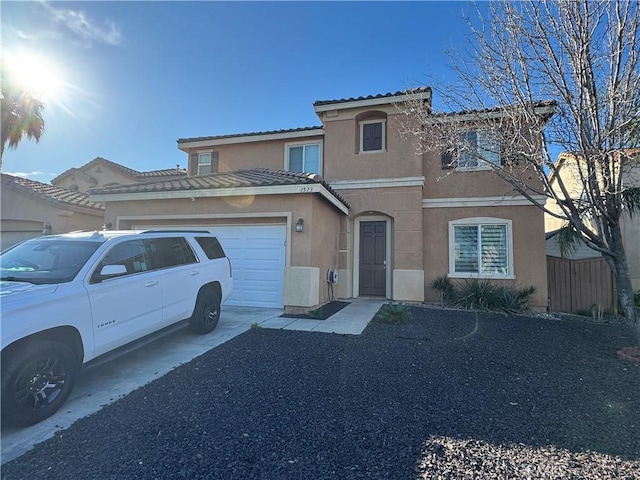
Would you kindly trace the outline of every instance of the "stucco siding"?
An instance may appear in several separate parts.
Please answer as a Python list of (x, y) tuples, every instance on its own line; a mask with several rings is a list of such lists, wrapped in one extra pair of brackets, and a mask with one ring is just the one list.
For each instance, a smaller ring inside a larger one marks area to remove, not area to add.
[(449, 275), (449, 221), (475, 217), (485, 217), (498, 218), (512, 221), (512, 232), (513, 264), (515, 279), (497, 280), (492, 281), (520, 287), (536, 286), (536, 291), (530, 301), (531, 306), (541, 310), (547, 307), (547, 287), (544, 222), (541, 212), (536, 206), (513, 206), (515, 207), (467, 208), (437, 208), (424, 210), (424, 242), (425, 300), (434, 302), (439, 300), (438, 293), (431, 288), (430, 284), (435, 278)]

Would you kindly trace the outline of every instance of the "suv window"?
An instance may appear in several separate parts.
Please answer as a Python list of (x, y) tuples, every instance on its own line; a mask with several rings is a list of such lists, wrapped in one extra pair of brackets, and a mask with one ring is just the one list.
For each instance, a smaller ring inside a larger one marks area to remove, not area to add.
[(195, 255), (187, 241), (182, 237), (174, 237), (166, 238), (162, 238), (146, 239), (145, 242), (147, 250), (151, 263), (153, 269), (158, 269), (194, 263), (198, 262)]
[(213, 237), (194, 237), (203, 250), (209, 259), (223, 258), (226, 256), (224, 251), (217, 238)]
[(126, 273), (114, 275), (110, 275), (109, 278), (143, 272), (150, 269), (150, 262), (143, 241), (138, 239), (123, 242), (112, 247), (103, 258), (99, 264), (91, 279), (91, 283), (97, 283), (106, 278), (99, 273), (105, 265), (122, 265), (126, 267)]

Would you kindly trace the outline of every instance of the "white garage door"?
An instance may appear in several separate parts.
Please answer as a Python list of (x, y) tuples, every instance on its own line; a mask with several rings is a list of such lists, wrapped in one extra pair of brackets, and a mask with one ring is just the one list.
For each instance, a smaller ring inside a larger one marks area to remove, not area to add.
[(232, 264), (234, 283), (233, 291), (226, 303), (227, 305), (283, 308), (283, 283), (285, 260), (285, 244), (286, 234), (284, 225), (269, 225), (267, 226), (216, 226), (210, 227), (219, 239)]

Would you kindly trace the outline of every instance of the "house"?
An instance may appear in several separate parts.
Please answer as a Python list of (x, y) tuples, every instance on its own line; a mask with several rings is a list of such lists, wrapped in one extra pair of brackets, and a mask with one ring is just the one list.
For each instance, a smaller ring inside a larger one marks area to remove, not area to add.
[[(310, 310), (334, 298), (376, 296), (407, 302), (438, 301), (438, 295), (429, 285), (434, 278), (447, 275), (455, 279), (479, 277), (498, 282), (537, 287), (531, 305), (542, 310), (547, 305), (544, 223), (543, 213), (482, 165), (460, 165), (455, 171), (447, 170), (440, 152), (419, 153), (415, 140), (401, 136), (399, 104), (417, 96), (430, 106), (432, 90), (425, 88), (414, 91), (314, 102), (313, 107), (321, 125), (302, 128), (178, 139), (177, 145), (188, 157), (187, 176), (173, 181), (95, 188), (90, 191), (90, 199), (105, 203), (105, 221), (120, 229), (139, 228), (210, 227), (216, 232), (233, 263), (234, 291), (228, 304), (285, 308), (291, 314)], [(540, 105), (541, 114), (548, 114), (549, 106)], [(499, 111), (487, 112), (488, 121)]]
[(78, 230), (101, 229), (104, 223), (104, 206), (98, 202), (91, 201), (87, 194), (27, 179), (6, 174), (1, 174), (2, 181), (0, 211), (0, 237), (2, 250), (21, 241), (45, 234), (63, 233)]
[[(620, 222), (624, 247), (627, 258), (632, 285), (634, 291), (640, 291), (640, 215), (624, 215)], [(560, 191), (559, 183), (561, 180), (571, 198), (581, 198), (583, 187), (581, 182), (577, 156), (567, 152), (559, 154), (556, 164), (557, 174), (550, 176), (550, 185), (553, 190)], [(625, 169), (623, 173), (623, 186), (628, 187), (640, 187), (640, 158), (637, 151), (632, 151), (625, 165)], [(568, 259), (575, 259), (600, 257), (600, 254), (580, 242), (575, 250), (568, 255)], [(556, 231), (565, 225), (567, 221), (545, 213), (545, 230), (548, 234)], [(549, 235), (547, 242), (548, 255), (558, 256), (557, 239), (554, 235)], [(561, 210), (553, 200), (548, 200), (546, 205), (549, 210), (561, 214)], [(590, 255), (586, 250), (591, 251)]]
[(78, 168), (71, 168), (54, 178), (50, 183), (60, 187), (81, 192), (85, 192), (91, 188), (105, 187), (136, 183), (157, 182), (186, 177), (186, 171), (178, 166), (172, 169), (167, 169), (145, 172), (140, 172), (111, 161), (101, 157), (97, 157), (91, 161)]

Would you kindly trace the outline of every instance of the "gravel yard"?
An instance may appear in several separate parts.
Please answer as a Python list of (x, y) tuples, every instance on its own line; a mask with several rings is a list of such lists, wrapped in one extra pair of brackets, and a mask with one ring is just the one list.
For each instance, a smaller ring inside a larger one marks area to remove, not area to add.
[(631, 333), (618, 325), (485, 314), (414, 307), (411, 319), (397, 325), (373, 320), (361, 336), (260, 329), (252, 329), (84, 419), (2, 467), (2, 479), (315, 479), (520, 479), (640, 479), (640, 365), (618, 360), (615, 350), (633, 344)]

